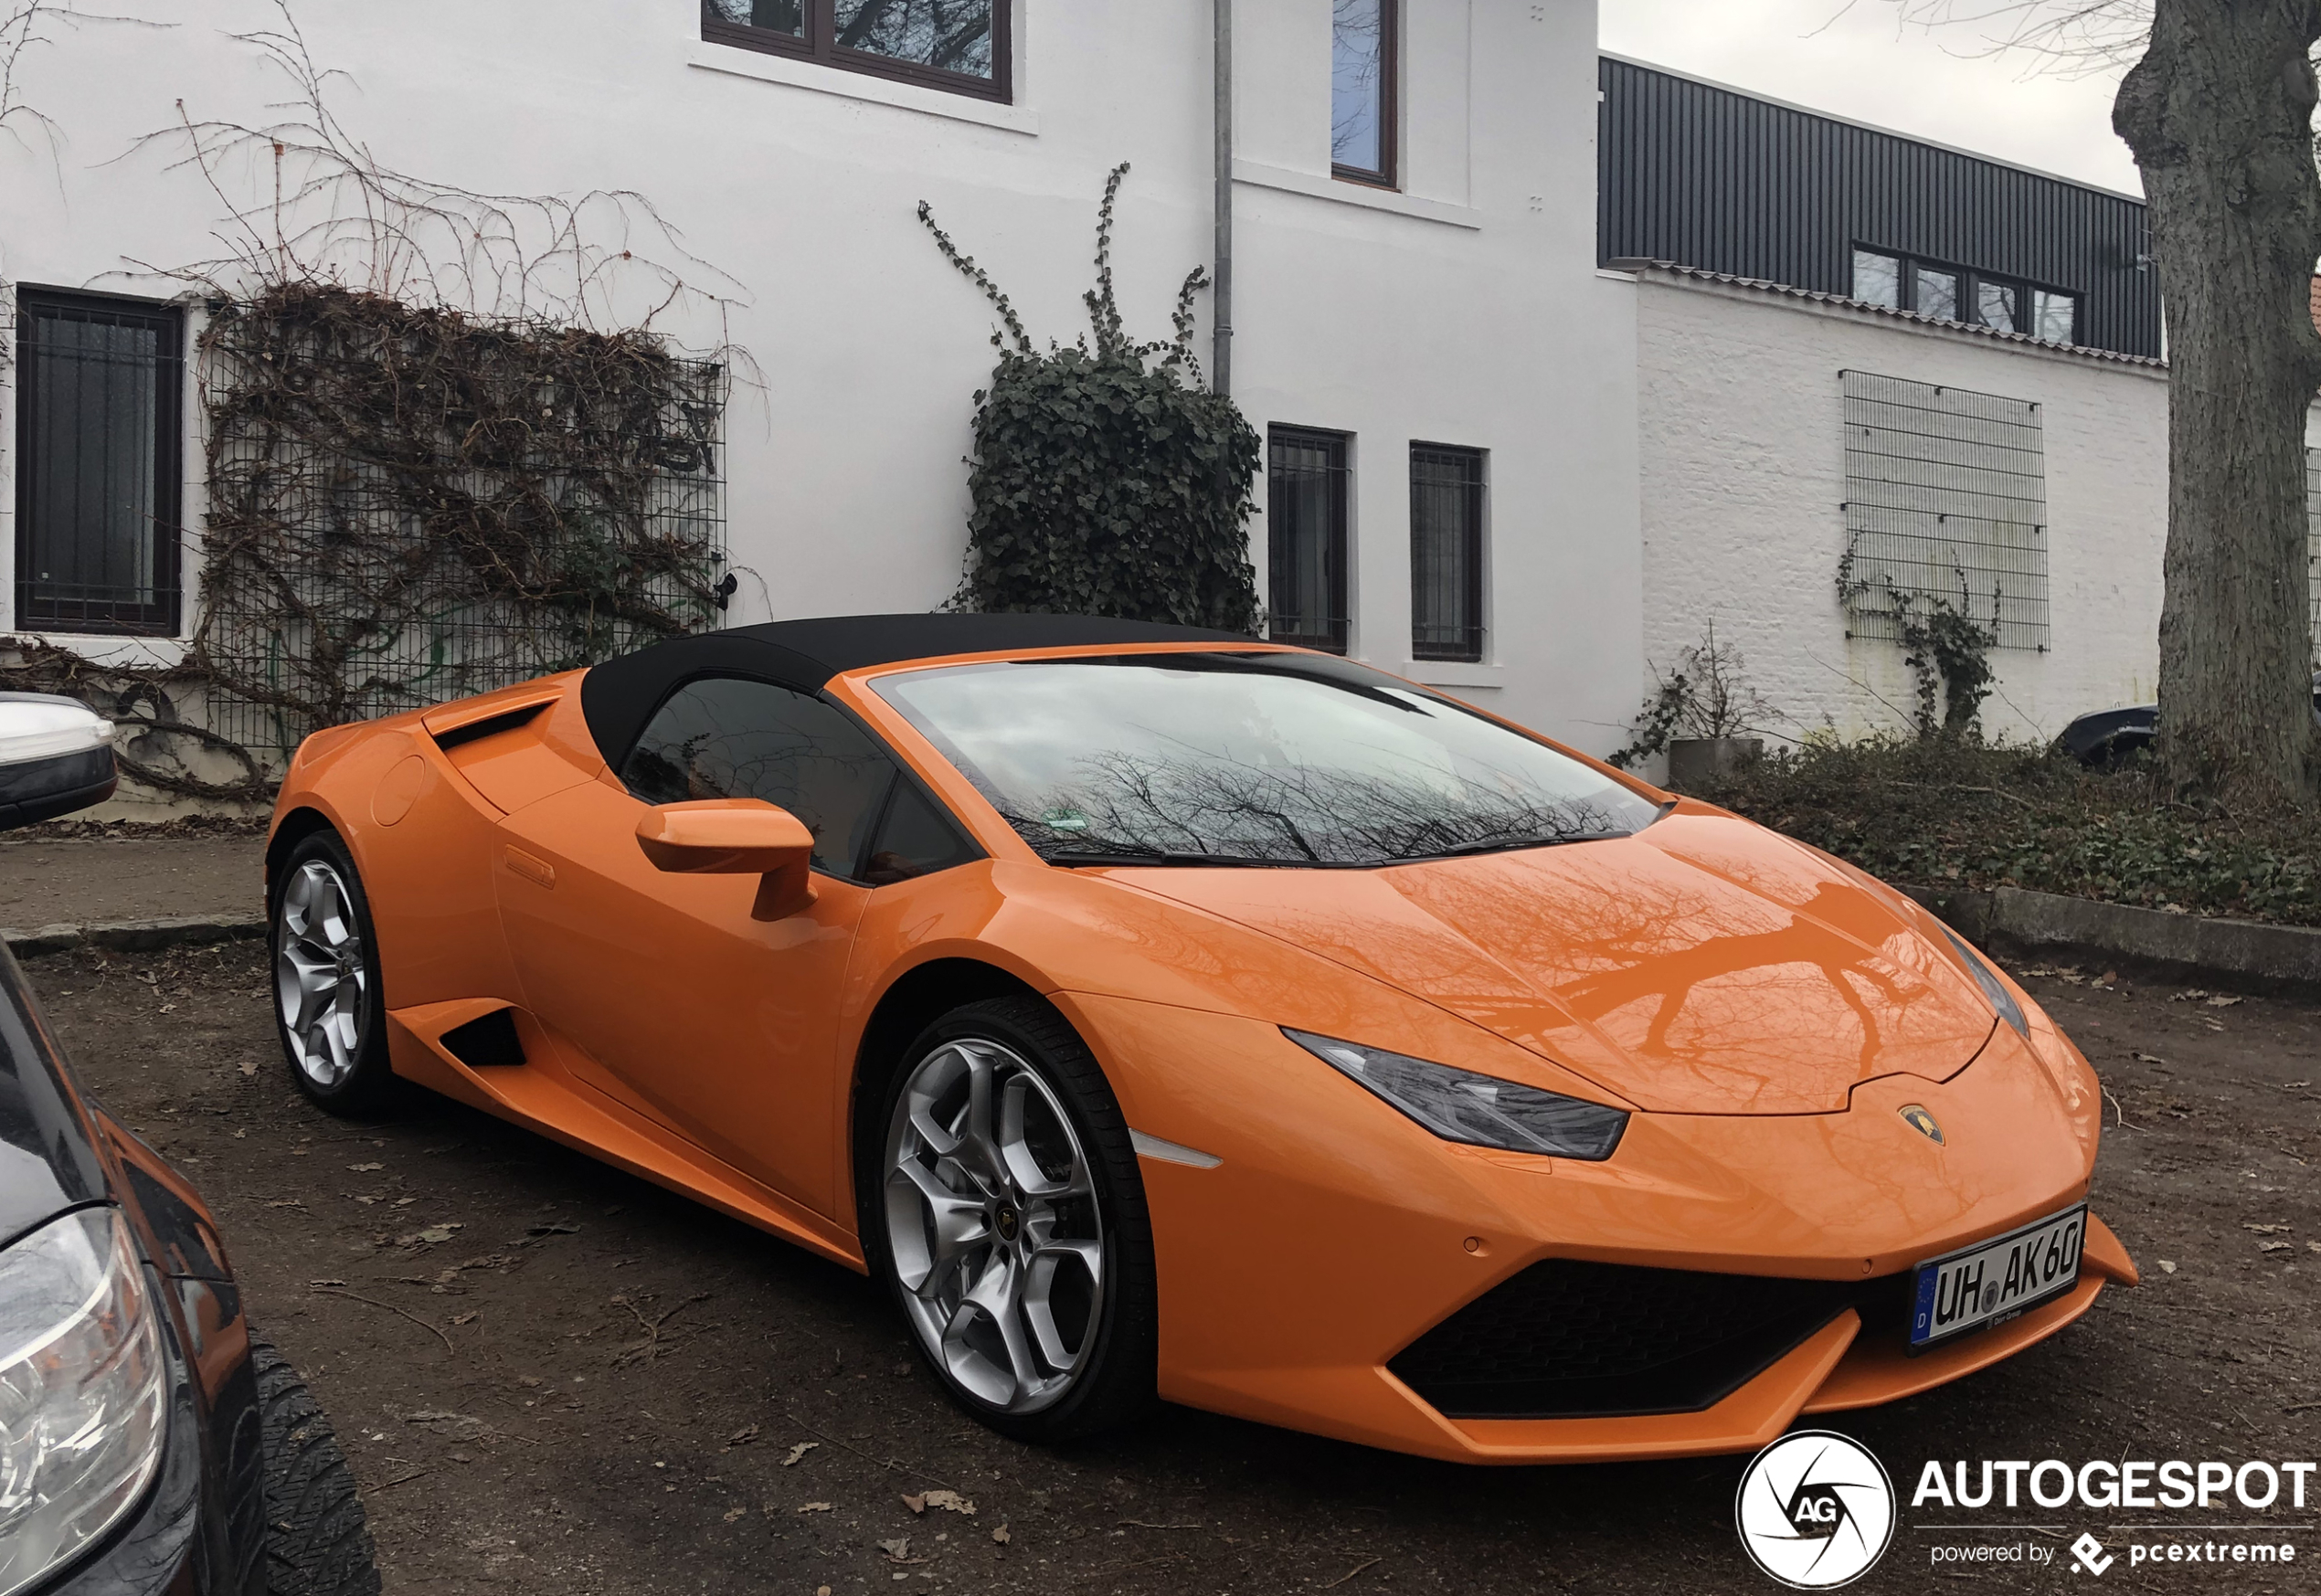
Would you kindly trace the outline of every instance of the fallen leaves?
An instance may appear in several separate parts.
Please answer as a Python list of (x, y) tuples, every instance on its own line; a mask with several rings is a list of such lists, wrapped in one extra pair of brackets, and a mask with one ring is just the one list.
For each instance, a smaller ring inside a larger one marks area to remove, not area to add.
[(2272, 1236), (2288, 1233), (2293, 1228), (2288, 1222), (2263, 1223), (2250, 1222), (2243, 1222), (2242, 1228), (2259, 1235)]
[(794, 1511), (798, 1514), (824, 1513), (833, 1511), (833, 1505), (827, 1502), (810, 1502), (800, 1506)]
[(447, 1242), (452, 1239), (455, 1233), (464, 1227), (461, 1222), (449, 1222), (425, 1227), (413, 1232), (396, 1237), (392, 1244), (401, 1249), (413, 1250)]
[(794, 1466), (803, 1460), (807, 1453), (818, 1448), (821, 1444), (818, 1442), (802, 1442), (792, 1444), (789, 1449), (783, 1460), (782, 1466), (787, 1467)]
[(352, 1164), (346, 1167), (350, 1172), (364, 1173), (384, 1170), (385, 1165), (381, 1162), (373, 1161)]
[(995, 1544), (1007, 1545), (1012, 1539), (1009, 1527), (1003, 1524), (993, 1528), (991, 1533), (991, 1538)]
[(724, 1522), (733, 1523), (746, 1516), (747, 1509), (742, 1506), (737, 1506), (728, 1510), (723, 1516)]
[(919, 1495), (904, 1494), (901, 1498), (906, 1506), (916, 1516), (922, 1515), (929, 1507), (971, 1516), (977, 1512), (976, 1505), (954, 1491), (947, 1489), (934, 1489)]

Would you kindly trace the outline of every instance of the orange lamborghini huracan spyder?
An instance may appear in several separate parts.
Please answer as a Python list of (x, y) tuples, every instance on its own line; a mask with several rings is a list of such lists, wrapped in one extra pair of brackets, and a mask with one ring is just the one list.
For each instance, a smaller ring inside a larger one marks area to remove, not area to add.
[(1085, 1434), (1160, 1398), (1415, 1453), (1500, 1464), (1754, 1449), (1805, 1414), (1882, 1403), (1957, 1379), (2059, 1331), (2136, 1267), (2087, 1203), (2102, 1096), (2089, 1064), (2025, 993), (1911, 901), (1842, 863), (1707, 805), (1672, 797), (1423, 687), (1336, 658), (1222, 633), (1073, 617), (939, 614), (785, 621), (668, 641), (596, 667), (307, 738), (282, 787), (266, 857), (281, 1035), (300, 1086), (327, 1108), (359, 1109), (400, 1075), (585, 1150), (885, 1282), (932, 1370), (976, 1418), (1025, 1439)]

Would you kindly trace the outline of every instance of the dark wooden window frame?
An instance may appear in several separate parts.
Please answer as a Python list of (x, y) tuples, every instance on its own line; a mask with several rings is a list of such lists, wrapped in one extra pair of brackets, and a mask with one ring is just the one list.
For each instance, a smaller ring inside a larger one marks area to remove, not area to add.
[(1399, 188), (1398, 157), (1401, 90), (1399, 56), (1401, 0), (1380, 0), (1380, 170), (1374, 171), (1332, 164), (1333, 178), (1371, 187), (1395, 190)]
[(993, 72), (988, 79), (836, 46), (835, 0), (801, 0), (806, 31), (801, 38), (714, 17), (704, 0), (701, 25), (703, 40), (816, 63), (832, 68), (1004, 103), (1012, 103), (1012, 0), (992, 0), (991, 46)]
[[(73, 633), (175, 636), (179, 629), (184, 452), (185, 316), (181, 307), (164, 302), (21, 287), (16, 295), (16, 557), (14, 624), (20, 629)], [(89, 312), (150, 322), (163, 336), (154, 388), (154, 603), (146, 605), (85, 598), (77, 601), (34, 597), (35, 455), (40, 421), (36, 365), (41, 358), (34, 326), (42, 310)], [(108, 613), (92, 617), (89, 611), (101, 607)]]
[[(1849, 248), (1849, 271), (1854, 254), (1865, 253), (1881, 256), (1897, 262), (1899, 308), (1916, 311), (1916, 273), (1920, 268), (1954, 276), (1959, 283), (1958, 301), (1962, 310), (1977, 304), (1977, 289), (1983, 283), (1999, 284), (2016, 291), (2019, 310), (2028, 314), (2030, 294), (2044, 292), (2069, 297), (2072, 302), (2072, 345), (2077, 346), (2087, 298), (2084, 291), (2037, 281), (2008, 273), (1986, 271), (1875, 244), (1857, 241)], [(1966, 315), (1943, 319), (1966, 325), (1988, 325)]]
[[(1488, 557), (1489, 451), (1474, 447), (1415, 440), (1410, 444), (1412, 596), (1413, 601), (1411, 646), (1413, 661), (1481, 662), (1488, 629), (1485, 608), (1485, 566)], [(1466, 547), (1465, 605), (1471, 621), (1466, 637), (1453, 643), (1422, 639), (1420, 635), (1419, 599), (1420, 558), (1418, 513), (1420, 484), (1417, 465), (1421, 453), (1457, 457), (1472, 465), (1472, 480), (1464, 485), (1470, 493), (1469, 523), (1463, 530)]]
[[(1342, 655), (1350, 650), (1352, 540), (1351, 433), (1293, 425), (1270, 425), (1267, 429), (1267, 523), (1269, 592), (1267, 639)], [(1280, 534), (1280, 523), (1271, 491), (1275, 477), (1274, 449), (1279, 443), (1299, 444), (1325, 449), (1329, 462), (1321, 469), (1330, 475), (1328, 539), (1336, 555), (1327, 581), (1327, 600), (1334, 613), (1320, 617), (1288, 617), (1291, 620), (1319, 621), (1323, 629), (1285, 630), (1278, 624), (1284, 618), (1277, 607), (1287, 588), (1290, 553)]]

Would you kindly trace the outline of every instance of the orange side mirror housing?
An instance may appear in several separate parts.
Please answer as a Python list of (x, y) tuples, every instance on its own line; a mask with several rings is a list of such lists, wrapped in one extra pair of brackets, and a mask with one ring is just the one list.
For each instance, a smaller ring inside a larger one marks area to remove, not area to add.
[(635, 828), (638, 844), (655, 868), (667, 872), (757, 874), (761, 878), (751, 913), (759, 921), (779, 920), (803, 910), (816, 900), (810, 874), (814, 839), (804, 824), (788, 811), (761, 799), (709, 799), (649, 808)]

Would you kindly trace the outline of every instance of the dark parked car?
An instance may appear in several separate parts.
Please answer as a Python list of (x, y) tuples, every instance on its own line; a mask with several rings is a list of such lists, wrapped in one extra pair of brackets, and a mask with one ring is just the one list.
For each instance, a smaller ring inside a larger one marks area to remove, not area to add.
[[(76, 1084), (13, 957), (0, 946), (0, 1596), (356, 1596), (378, 1591), (379, 1578), (354, 1478), (327, 1423), (293, 1369), (250, 1326), (212, 1216), (185, 1179)], [(114, 787), (110, 724), (69, 700), (0, 693), (0, 828), (21, 825), (101, 800)]]
[[(2057, 739), (2057, 745), (2084, 766), (2106, 769), (2151, 746), (2157, 736), (2157, 707), (2155, 703), (2087, 713), (2071, 722)], [(2321, 722), (2321, 671), (2314, 676), (2316, 719)]]

